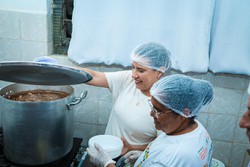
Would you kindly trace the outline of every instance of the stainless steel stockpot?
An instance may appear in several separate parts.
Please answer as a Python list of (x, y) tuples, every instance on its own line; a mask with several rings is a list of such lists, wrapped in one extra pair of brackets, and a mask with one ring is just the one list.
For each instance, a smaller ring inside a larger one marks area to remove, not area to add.
[[(52, 86), (36, 85), (16, 84), (12, 84), (0, 90), (0, 97), (2, 101), (2, 120), (4, 144), (4, 154), (9, 160), (18, 164), (29, 165), (39, 165), (48, 163), (59, 159), (66, 155), (71, 149), (73, 145), (74, 119), (74, 106), (81, 102), (87, 95), (87, 91), (81, 94), (77, 99), (74, 95), (74, 89), (70, 86)], [(10, 100), (5, 98), (6, 96), (20, 92), (30, 90), (35, 90), (37, 89), (52, 90), (63, 91), (69, 94), (67, 97), (51, 101), (41, 102), (27, 102)]]

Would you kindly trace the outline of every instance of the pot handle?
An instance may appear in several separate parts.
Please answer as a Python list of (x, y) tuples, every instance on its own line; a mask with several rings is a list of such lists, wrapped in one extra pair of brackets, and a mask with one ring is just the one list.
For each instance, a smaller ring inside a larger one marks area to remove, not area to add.
[(80, 96), (80, 97), (74, 99), (70, 102), (67, 104), (66, 105), (69, 111), (70, 110), (72, 109), (72, 106), (79, 104), (87, 95), (88, 91), (86, 89)]

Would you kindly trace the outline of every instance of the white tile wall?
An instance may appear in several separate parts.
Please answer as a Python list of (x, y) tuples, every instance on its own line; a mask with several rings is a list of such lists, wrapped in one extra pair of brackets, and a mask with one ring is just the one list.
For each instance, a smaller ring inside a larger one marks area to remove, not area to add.
[(19, 19), (18, 12), (2, 11), (0, 9), (0, 28), (1, 26), (0, 33), (0, 38), (13, 39), (20, 39), (21, 30), (20, 27), (20, 23)]
[[(244, 162), (245, 155), (246, 151), (246, 147), (250, 147), (249, 146), (245, 144), (233, 143), (231, 152), (231, 156), (229, 162), (230, 166), (233, 167), (242, 167), (240, 166), (244, 164), (241, 163)], [(248, 166), (241, 166), (243, 167), (247, 167)]]
[(0, 60), (3, 61), (7, 61), (22, 60), (22, 50), (21, 43), (22, 41), (14, 39), (6, 39), (0, 38)]
[(48, 43), (36, 41), (28, 41), (22, 40), (21, 45), (21, 49), (22, 53), (21, 54), (21, 60), (27, 61), (31, 61), (35, 58), (40, 56), (44, 56), (48, 55), (49, 52)]
[[(211, 103), (209, 113), (220, 114), (233, 115), (237, 116), (239, 111), (243, 91), (236, 90), (232, 89), (228, 89), (224, 88), (214, 87), (214, 98), (212, 102)], [(230, 103), (227, 102), (230, 101)]]
[(21, 39), (24, 40), (31, 41), (35, 41), (46, 42), (50, 40), (48, 40), (48, 36), (47, 29), (48, 31), (47, 25), (48, 27), (47, 20), (47, 15), (42, 14), (24, 13), (20, 13), (19, 16), (21, 28)]
[(14, 11), (10, 11), (0, 10), (0, 19), (1, 17), (0, 24), (1, 27), (0, 32), (0, 61), (4, 61), (23, 60), (28, 61), (32, 60), (36, 57), (50, 55), (52, 52), (52, 34), (51, 17), (44, 13), (29, 13)]
[(233, 141), (234, 134), (234, 130), (237, 125), (236, 124), (237, 120), (237, 116), (226, 115), (210, 114), (208, 118), (207, 129), (212, 139), (224, 141), (229, 141), (227, 142)]
[[(214, 157), (222, 162), (227, 166), (229, 166), (230, 155), (232, 148), (232, 144), (231, 142), (227, 142), (214, 140), (213, 139), (212, 137), (214, 150), (213, 153), (213, 157)], [(234, 167), (233, 165), (232, 167)]]

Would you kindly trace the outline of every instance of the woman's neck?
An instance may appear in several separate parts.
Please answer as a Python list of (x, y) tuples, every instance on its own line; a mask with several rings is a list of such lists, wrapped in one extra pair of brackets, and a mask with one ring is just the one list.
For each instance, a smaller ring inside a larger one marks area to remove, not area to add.
[(142, 94), (144, 94), (146, 96), (150, 97), (150, 93), (149, 90), (142, 91), (141, 89)]
[(169, 134), (167, 135), (179, 135), (187, 133), (192, 131), (198, 127), (198, 124), (192, 119), (186, 119), (178, 128)]

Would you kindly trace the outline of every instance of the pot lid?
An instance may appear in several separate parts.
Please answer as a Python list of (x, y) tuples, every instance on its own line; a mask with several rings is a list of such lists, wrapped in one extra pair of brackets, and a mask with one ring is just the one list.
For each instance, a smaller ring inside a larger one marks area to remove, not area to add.
[(90, 81), (93, 77), (88, 73), (82, 70), (77, 69), (67, 66), (60, 65), (56, 64), (41, 63), (35, 62), (10, 61), (6, 61), (4, 62), (0, 62), (0, 80), (11, 82), (39, 85), (68, 85), (79, 84)]

